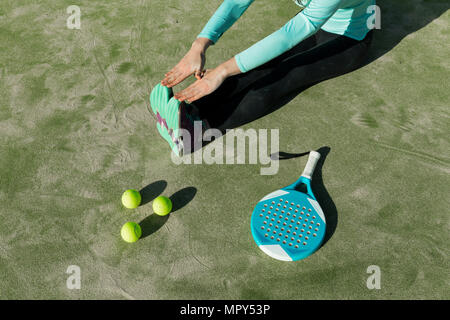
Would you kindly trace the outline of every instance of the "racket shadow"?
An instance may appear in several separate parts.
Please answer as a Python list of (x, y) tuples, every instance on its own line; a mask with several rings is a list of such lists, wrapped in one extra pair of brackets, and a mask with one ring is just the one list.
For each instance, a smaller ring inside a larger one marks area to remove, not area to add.
[(324, 213), (326, 220), (326, 230), (324, 239), (321, 245), (321, 247), (325, 245), (331, 238), (335, 232), (338, 222), (338, 213), (335, 204), (327, 190), (323, 182), (322, 172), (322, 168), (324, 164), (325, 160), (331, 149), (328, 147), (322, 147), (315, 151), (320, 152), (321, 156), (318, 162), (315, 170), (313, 174), (311, 186), (314, 194)]

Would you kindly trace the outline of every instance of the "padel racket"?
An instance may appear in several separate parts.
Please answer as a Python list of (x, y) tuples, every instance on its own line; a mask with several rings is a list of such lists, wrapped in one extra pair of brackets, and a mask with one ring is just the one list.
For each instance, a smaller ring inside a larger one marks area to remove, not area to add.
[[(305, 168), (300, 178), (293, 184), (269, 194), (259, 201), (252, 214), (251, 221), (251, 229), (254, 240), (261, 250), (273, 258), (284, 261), (296, 261), (307, 257), (316, 251), (322, 243), (325, 234), (326, 226), (325, 216), (312, 191), (311, 186), (311, 179), (313, 172), (320, 157), (319, 153), (315, 151), (311, 151)], [(304, 184), (303, 192), (297, 189)]]

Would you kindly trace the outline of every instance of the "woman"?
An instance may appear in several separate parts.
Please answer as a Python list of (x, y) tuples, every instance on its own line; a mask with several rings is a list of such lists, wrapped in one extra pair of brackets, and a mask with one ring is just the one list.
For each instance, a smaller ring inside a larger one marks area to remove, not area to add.
[[(362, 64), (372, 38), (370, 22), (376, 0), (296, 0), (303, 9), (280, 29), (212, 70), (204, 71), (206, 50), (220, 38), (248, 8), (254, 0), (225, 0), (208, 22), (188, 52), (174, 68), (167, 73), (161, 83), (154, 88), (151, 95), (151, 106), (157, 116), (159, 132), (169, 143), (173, 151), (179, 155), (191, 147), (192, 141), (182, 142), (180, 137), (181, 127), (192, 133), (194, 120), (199, 118), (212, 127), (222, 130), (238, 126), (268, 114), (287, 102), (304, 89), (324, 80), (341, 75), (356, 69)], [(198, 79), (191, 85), (173, 96), (171, 88), (191, 75)]]

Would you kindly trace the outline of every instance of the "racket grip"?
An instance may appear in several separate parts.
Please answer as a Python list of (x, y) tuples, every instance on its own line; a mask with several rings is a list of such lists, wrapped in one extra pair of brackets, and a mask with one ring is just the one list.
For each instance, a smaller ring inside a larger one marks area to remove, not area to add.
[(311, 180), (312, 175), (314, 171), (318, 161), (319, 160), (321, 155), (318, 152), (314, 151), (310, 151), (310, 154), (306, 165), (304, 170), (302, 174), (302, 176)]

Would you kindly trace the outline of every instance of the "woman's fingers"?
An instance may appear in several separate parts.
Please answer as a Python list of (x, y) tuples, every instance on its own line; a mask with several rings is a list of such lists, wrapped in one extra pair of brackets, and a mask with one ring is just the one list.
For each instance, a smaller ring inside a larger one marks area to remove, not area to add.
[(192, 92), (191, 92), (189, 96), (185, 99), (190, 103), (191, 103), (205, 96), (208, 92), (201, 90), (197, 90)]
[(204, 52), (197, 50), (199, 48), (192, 48), (170, 71), (165, 74), (161, 84), (168, 87), (172, 87), (178, 84), (184, 80), (191, 75), (195, 76), (198, 81), (203, 77), (203, 68), (205, 60)]
[(187, 89), (190, 89), (188, 88), (186, 89), (184, 90), (183, 90), (175, 95), (175, 99), (179, 100), (180, 101), (185, 101), (189, 94), (189, 91)]
[(202, 77), (202, 72), (200, 70), (196, 70), (194, 74), (195, 78), (198, 80), (200, 80)]
[(164, 85), (168, 86), (170, 85), (174, 85), (174, 82), (178, 79), (179, 79), (181, 71), (178, 65), (177, 65), (165, 75), (165, 77), (162, 81), (161, 83)]
[(208, 93), (206, 87), (202, 85), (201, 80), (199, 80), (187, 88), (183, 90), (176, 94), (175, 95), (175, 99), (179, 100), (180, 101), (185, 101), (192, 102), (204, 96)]
[(209, 69), (207, 70), (198, 71), (198, 76), (199, 76), (198, 78), (196, 73), (196, 76), (198, 80), (199, 80), (203, 78), (205, 76), (210, 72), (212, 71)]
[(172, 70), (167, 73), (166, 73), (164, 78), (161, 82), (162, 85), (166, 85), (170, 82), (170, 78), (171, 79), (174, 72), (174, 69), (172, 69)]
[(168, 85), (174, 85), (174, 82), (179, 78), (181, 73), (179, 69), (179, 68), (176, 67), (169, 73), (165, 79), (165, 83)]
[(201, 93), (197, 88), (193, 90), (192, 90), (186, 98), (187, 101), (191, 103), (192, 102), (195, 100), (194, 97), (202, 95), (201, 94)]
[(165, 84), (166, 85), (170, 87), (171, 86), (173, 86), (176, 80), (179, 76), (179, 74), (177, 73), (172, 73), (172, 74), (168, 76), (166, 81)]
[(214, 91), (222, 84), (225, 78), (219, 68), (217, 72), (215, 68), (214, 70), (210, 70), (202, 71), (204, 74), (201, 80), (198, 80), (192, 84), (187, 88), (175, 94), (174, 98), (180, 101), (184, 101), (193, 102), (209, 94)]
[(177, 66), (168, 73), (162, 81), (161, 84), (168, 87), (172, 87), (178, 84), (184, 80), (193, 73), (187, 70), (187, 68), (181, 68)]
[(206, 95), (202, 93), (199, 93), (195, 95), (194, 96), (189, 98), (188, 101), (190, 103), (191, 103), (203, 97), (204, 96)]
[(165, 85), (168, 87), (172, 87), (179, 83), (180, 82), (182, 81), (179, 80), (180, 78), (178, 74), (177, 75), (173, 75), (173, 76), (169, 78)]
[(189, 92), (189, 87), (181, 91), (174, 96), (176, 100), (182, 101), (186, 100), (187, 96), (188, 98)]

